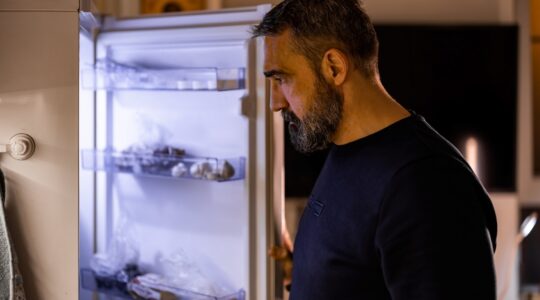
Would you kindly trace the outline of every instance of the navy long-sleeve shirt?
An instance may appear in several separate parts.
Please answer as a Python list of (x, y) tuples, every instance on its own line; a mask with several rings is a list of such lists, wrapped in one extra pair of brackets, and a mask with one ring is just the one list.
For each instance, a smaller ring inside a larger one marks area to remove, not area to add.
[(332, 147), (300, 221), (295, 244), (291, 300), (344, 299), (403, 299), (407, 300), (472, 299), (496, 299), (496, 293), (493, 254), (497, 229), (495, 213), (488, 195), (458, 151), (428, 125), (422, 117), (413, 113), (410, 117), (401, 120), (371, 135), (345, 145)]

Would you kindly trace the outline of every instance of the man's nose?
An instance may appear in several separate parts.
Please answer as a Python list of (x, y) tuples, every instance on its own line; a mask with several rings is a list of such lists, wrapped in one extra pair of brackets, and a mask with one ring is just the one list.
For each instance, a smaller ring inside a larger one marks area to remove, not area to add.
[(270, 103), (270, 107), (272, 111), (277, 112), (287, 108), (289, 106), (287, 101), (277, 84), (272, 83), (271, 96)]

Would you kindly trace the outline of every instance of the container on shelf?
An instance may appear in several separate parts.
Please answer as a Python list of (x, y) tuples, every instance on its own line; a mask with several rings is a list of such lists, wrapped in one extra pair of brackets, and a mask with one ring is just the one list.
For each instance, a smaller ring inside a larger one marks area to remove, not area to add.
[(184, 155), (160, 155), (145, 153), (121, 152), (88, 149), (82, 151), (82, 167), (88, 170), (112, 172), (125, 173), (131, 173), (135, 175), (193, 179), (215, 181), (221, 182), (245, 179), (245, 161), (244, 157), (222, 159), (205, 157), (196, 157)]

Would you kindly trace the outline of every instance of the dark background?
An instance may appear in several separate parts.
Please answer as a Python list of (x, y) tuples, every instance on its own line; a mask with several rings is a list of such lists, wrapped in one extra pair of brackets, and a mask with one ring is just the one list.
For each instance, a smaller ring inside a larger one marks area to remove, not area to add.
[[(515, 191), (517, 79), (517, 59), (518, 27), (509, 25), (432, 26), (424, 25), (377, 25), (376, 29), (380, 42), (379, 65), (381, 80), (388, 91), (398, 102), (424, 116), (429, 123), (463, 152), (465, 139), (471, 135), (478, 139), (480, 148), (479, 158), (480, 178), (489, 192), (506, 191)], [(326, 151), (306, 155), (296, 152), (290, 144), (286, 133), (285, 154), (285, 184), (287, 197), (305, 197), (309, 195), (326, 157)]]

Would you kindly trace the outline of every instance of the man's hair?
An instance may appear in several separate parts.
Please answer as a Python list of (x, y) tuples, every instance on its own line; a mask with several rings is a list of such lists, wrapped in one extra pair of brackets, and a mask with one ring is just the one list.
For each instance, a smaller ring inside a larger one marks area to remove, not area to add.
[(253, 27), (252, 31), (253, 37), (264, 36), (276, 36), (290, 28), (292, 35), (292, 50), (306, 57), (314, 71), (320, 71), (320, 63), (324, 54), (328, 49), (335, 48), (344, 52), (353, 62), (355, 67), (359, 68), (365, 75), (370, 76), (378, 73), (377, 59), (378, 55), (378, 40), (373, 25), (361, 5), (360, 1), (352, 0), (284, 0), (266, 14), (260, 24)]

